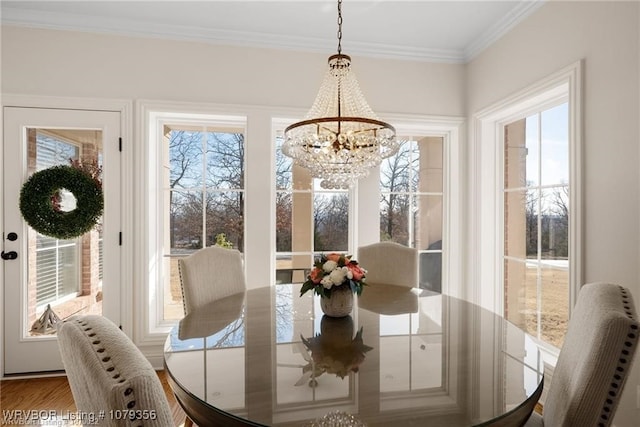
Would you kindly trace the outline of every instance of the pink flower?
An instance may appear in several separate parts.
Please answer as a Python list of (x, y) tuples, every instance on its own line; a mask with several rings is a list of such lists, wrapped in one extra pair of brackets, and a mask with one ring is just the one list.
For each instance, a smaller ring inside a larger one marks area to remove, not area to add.
[(360, 267), (355, 261), (352, 261), (347, 264), (347, 268), (351, 271), (353, 278), (354, 281), (359, 281), (363, 278), (365, 274), (365, 270)]
[(327, 255), (326, 256), (327, 260), (333, 261), (337, 263), (338, 263), (341, 257), (341, 255), (336, 253), (331, 253)]
[(309, 277), (312, 281), (315, 284), (319, 284), (323, 277), (323, 270), (319, 268), (316, 267), (310, 272)]

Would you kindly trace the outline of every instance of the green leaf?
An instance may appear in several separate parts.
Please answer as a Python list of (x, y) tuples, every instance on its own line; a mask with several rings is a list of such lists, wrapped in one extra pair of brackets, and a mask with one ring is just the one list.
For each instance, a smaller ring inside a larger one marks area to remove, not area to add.
[(317, 292), (321, 297), (325, 298), (329, 298), (331, 294), (331, 290), (329, 289), (324, 288), (324, 286), (319, 286), (319, 287), (315, 289), (319, 292)]
[(303, 284), (300, 291), (300, 296), (301, 296), (308, 291), (314, 288), (315, 286), (313, 282), (311, 281), (307, 281), (303, 283)]

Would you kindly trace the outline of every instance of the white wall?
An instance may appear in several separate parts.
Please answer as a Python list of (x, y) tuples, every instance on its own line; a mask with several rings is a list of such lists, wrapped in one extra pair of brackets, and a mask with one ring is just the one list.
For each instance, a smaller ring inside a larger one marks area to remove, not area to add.
[[(191, 42), (125, 37), (64, 31), (41, 30), (2, 26), (2, 92), (7, 93), (108, 98), (173, 100), (196, 102), (309, 108), (315, 98), (325, 71), (328, 56), (334, 53), (333, 46), (327, 46), (327, 55), (289, 51), (232, 47)], [(370, 106), (384, 119), (382, 112), (431, 114), (459, 116), (464, 115), (464, 66), (366, 58), (353, 56), (352, 66)]]
[[(638, 2), (564, 2), (550, 1), (468, 64), (467, 81), (467, 117), (473, 117), (475, 113), (580, 59), (584, 59), (584, 111), (583, 144), (584, 240), (584, 282), (611, 281), (629, 287), (640, 309), (639, 259), (640, 255), (640, 177), (639, 138), (640, 100), (639, 35), (640, 10)], [(640, 383), (640, 363), (637, 359), (632, 374), (627, 384), (615, 422), (617, 426), (636, 426), (640, 411), (636, 406), (636, 388)]]

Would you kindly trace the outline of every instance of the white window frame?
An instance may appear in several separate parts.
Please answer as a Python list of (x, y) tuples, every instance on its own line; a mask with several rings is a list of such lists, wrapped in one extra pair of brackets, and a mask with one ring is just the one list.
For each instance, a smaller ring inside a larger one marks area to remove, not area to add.
[[(385, 119), (394, 125), (397, 135), (407, 135), (414, 138), (431, 137), (439, 137), (443, 139), (443, 208), (442, 239), (443, 243), (442, 258), (442, 293), (461, 298), (466, 297), (463, 279), (463, 255), (466, 245), (463, 240), (464, 233), (463, 226), (463, 194), (462, 189), (464, 170), (461, 136), (464, 119), (459, 117), (398, 115), (384, 115)], [(357, 211), (357, 215), (354, 240), (357, 247), (379, 242), (380, 232), (380, 170), (379, 166), (371, 170), (369, 176), (358, 181), (357, 187), (356, 202), (352, 204)], [(370, 215), (373, 211), (377, 215)]]
[[(160, 218), (158, 204), (150, 195), (158, 191), (159, 180), (157, 166), (162, 162), (161, 149), (151, 136), (150, 119), (155, 112), (179, 112), (187, 115), (232, 116), (243, 117), (246, 121), (245, 148), (245, 268), (248, 289), (274, 284), (275, 278), (275, 140), (278, 125), (293, 123), (289, 119), (303, 116), (305, 111), (283, 107), (230, 105), (144, 100), (137, 100), (136, 105), (136, 142), (134, 149), (134, 169), (133, 225), (136, 235), (132, 243), (134, 256), (132, 318), (134, 341), (154, 366), (162, 366), (162, 349), (168, 331), (175, 322), (158, 323), (157, 298), (152, 299), (157, 268)], [(450, 259), (443, 258), (443, 281), (446, 271), (450, 271), (449, 280), (461, 285), (462, 247), (462, 176), (463, 166), (460, 140), (464, 118), (458, 117), (380, 114), (395, 125), (399, 134), (437, 136), (444, 137), (447, 148), (444, 161), (450, 166), (444, 180), (445, 191), (450, 194), (445, 211), (449, 213), (444, 230), (453, 250)], [(350, 192), (350, 209), (356, 222), (350, 227), (349, 246), (350, 251), (365, 243), (379, 226), (379, 216), (370, 214), (379, 210), (379, 171), (377, 167), (365, 180), (361, 180)], [(460, 291), (456, 288), (451, 294), (459, 297)]]
[[(190, 114), (186, 117), (181, 113), (154, 112), (150, 114), (150, 130), (156, 131), (155, 135), (150, 131), (150, 138), (154, 138), (158, 142), (165, 139), (159, 132), (163, 132), (165, 127), (170, 128), (184, 126), (202, 127), (198, 130), (204, 134), (213, 131), (210, 129), (220, 129), (220, 132), (228, 132), (241, 133), (244, 137), (246, 133), (246, 117), (239, 116)], [(158, 190), (159, 198), (156, 208), (160, 209), (158, 218), (160, 222), (158, 229), (158, 242), (162, 242), (165, 252), (161, 258), (171, 258), (180, 256), (170, 254), (171, 250), (168, 246), (168, 240), (171, 232), (168, 228), (166, 213), (169, 203), (166, 196), (170, 190), (165, 186), (167, 177), (163, 173), (170, 169), (168, 154), (169, 150), (163, 146), (161, 154), (163, 159), (162, 163), (166, 171), (159, 170), (161, 186)], [(170, 271), (161, 272), (159, 268), (156, 275), (157, 281), (156, 294), (150, 297), (155, 300), (155, 315), (150, 320), (163, 329), (174, 324), (174, 320), (166, 320), (164, 314), (165, 304), (163, 283), (166, 287), (168, 279), (164, 273), (170, 273)], [(246, 193), (244, 187), (230, 189), (208, 188), (207, 191), (218, 193), (230, 192), (237, 193), (243, 193), (246, 199)], [(206, 236), (202, 234), (202, 248), (207, 246)], [(206, 179), (203, 171), (203, 182), (200, 186), (199, 191), (203, 191)], [(170, 191), (182, 191), (180, 189)], [(207, 220), (203, 217), (203, 222)], [(191, 189), (186, 191), (195, 191)]]
[(270, 241), (274, 237), (270, 231), (275, 223), (274, 213), (274, 186), (264, 184), (274, 180), (274, 172), (272, 126), (273, 116), (287, 117), (302, 114), (302, 111), (273, 107), (249, 106), (226, 104), (212, 104), (171, 101), (139, 100), (135, 102), (136, 118), (134, 160), (136, 167), (134, 171), (133, 224), (135, 236), (132, 242), (134, 255), (133, 288), (132, 308), (133, 340), (154, 366), (159, 367), (164, 363), (162, 350), (168, 332), (175, 321), (158, 322), (159, 315), (157, 300), (152, 294), (158, 270), (158, 243), (162, 237), (159, 230), (162, 212), (152, 194), (156, 194), (160, 181), (158, 165), (162, 164), (162, 150), (151, 136), (150, 119), (154, 113), (171, 112), (192, 116), (242, 117), (245, 122), (245, 201), (244, 264), (248, 289), (264, 286), (275, 281), (274, 263), (270, 256), (273, 246)]
[(471, 213), (469, 220), (470, 252), (468, 256), (468, 268), (469, 300), (499, 314), (504, 314), (503, 260), (504, 250), (504, 203), (503, 196), (504, 162), (504, 126), (566, 99), (569, 104), (569, 177), (570, 189), (569, 198), (571, 206), (569, 226), (569, 249), (570, 257), (569, 281), (570, 295), (569, 302), (571, 311), (583, 279), (582, 222), (582, 189), (581, 150), (582, 102), (581, 85), (583, 63), (578, 61), (517, 93), (475, 114), (473, 122), (473, 137), (470, 149), (470, 174), (469, 189)]
[(165, 334), (176, 321), (164, 319), (164, 288), (166, 280), (162, 266), (162, 262), (165, 253), (155, 253), (156, 250), (162, 248), (166, 239), (165, 214), (165, 194), (164, 171), (162, 165), (166, 166), (166, 157), (164, 145), (159, 143), (162, 138), (162, 130), (165, 125), (204, 125), (214, 127), (224, 127), (246, 129), (246, 116), (230, 114), (206, 114), (186, 111), (180, 108), (162, 110), (147, 111), (147, 153), (149, 157), (151, 166), (148, 171), (147, 179), (150, 186), (147, 197), (148, 221), (148, 238), (151, 257), (147, 259), (156, 267), (147, 271), (148, 277), (145, 295), (148, 309), (148, 332)]

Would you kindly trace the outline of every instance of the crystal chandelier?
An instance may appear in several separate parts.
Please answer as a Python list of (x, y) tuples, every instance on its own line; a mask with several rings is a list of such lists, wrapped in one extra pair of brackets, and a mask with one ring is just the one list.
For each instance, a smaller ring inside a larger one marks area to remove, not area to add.
[(350, 70), (351, 58), (341, 52), (342, 26), (342, 0), (338, 0), (338, 52), (328, 58), (329, 67), (314, 103), (304, 119), (287, 127), (282, 150), (284, 154), (294, 159), (294, 163), (308, 169), (313, 177), (321, 179), (320, 187), (328, 189), (340, 188), (345, 189), (351, 186), (360, 178), (367, 176), (371, 168), (380, 164), (381, 160), (394, 154), (399, 149), (394, 127), (387, 123), (379, 120), (366, 101), (360, 89), (354, 73)]

